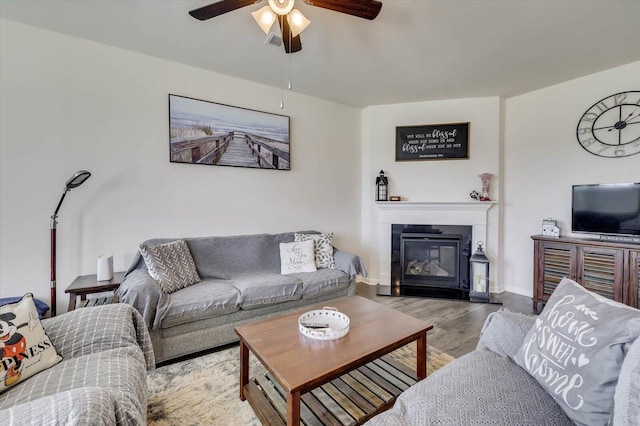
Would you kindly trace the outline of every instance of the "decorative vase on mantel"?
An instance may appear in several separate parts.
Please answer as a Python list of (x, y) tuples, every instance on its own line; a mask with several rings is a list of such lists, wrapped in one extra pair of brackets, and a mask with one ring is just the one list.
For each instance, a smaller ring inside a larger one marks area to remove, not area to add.
[(489, 173), (484, 173), (478, 176), (480, 177), (482, 184), (482, 190), (480, 196), (480, 201), (491, 201), (490, 196), (489, 198), (490, 186), (490, 181), (493, 176), (493, 174)]

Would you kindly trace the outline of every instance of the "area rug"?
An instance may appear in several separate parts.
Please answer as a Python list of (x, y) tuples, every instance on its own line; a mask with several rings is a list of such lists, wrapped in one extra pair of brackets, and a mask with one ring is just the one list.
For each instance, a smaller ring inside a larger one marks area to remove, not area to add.
[[(248, 402), (239, 400), (239, 346), (234, 346), (223, 350), (158, 368), (148, 374), (149, 399), (148, 404), (148, 424), (154, 426), (177, 425), (185, 426), (206, 425), (236, 425), (259, 426), (260, 422), (253, 412)], [(428, 375), (447, 364), (454, 358), (432, 346), (428, 346), (427, 369)], [(415, 342), (392, 353), (394, 358), (415, 369)], [(255, 357), (250, 356), (250, 376), (261, 374), (264, 370)]]

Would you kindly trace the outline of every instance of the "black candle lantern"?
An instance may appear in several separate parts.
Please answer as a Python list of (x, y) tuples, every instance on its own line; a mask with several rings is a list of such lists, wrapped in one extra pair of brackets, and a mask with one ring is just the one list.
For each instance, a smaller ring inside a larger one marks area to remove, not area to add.
[(479, 242), (476, 252), (470, 257), (470, 277), (471, 287), (469, 296), (471, 302), (490, 302), (491, 297), (489, 289), (489, 261), (484, 252), (482, 246), (482, 242)]
[(376, 201), (388, 201), (388, 180), (383, 171), (381, 170), (379, 175), (376, 179)]

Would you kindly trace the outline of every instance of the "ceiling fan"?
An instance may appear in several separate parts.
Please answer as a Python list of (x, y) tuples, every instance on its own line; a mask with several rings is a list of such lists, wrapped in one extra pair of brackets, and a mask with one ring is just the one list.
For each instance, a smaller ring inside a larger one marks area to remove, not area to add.
[[(299, 33), (310, 23), (300, 12), (293, 8), (294, 0), (268, 0), (269, 5), (253, 13), (254, 17), (266, 34), (274, 21), (278, 21), (282, 35), (282, 39), (286, 53), (294, 53), (302, 49)], [(306, 4), (339, 12), (370, 20), (376, 19), (381, 9), (382, 3), (376, 0), (303, 0)], [(263, 0), (221, 0), (214, 3), (189, 11), (190, 16), (203, 21), (240, 8), (261, 2)], [(270, 16), (270, 22), (261, 22), (263, 16), (262, 11)], [(296, 28), (300, 19), (305, 20)]]

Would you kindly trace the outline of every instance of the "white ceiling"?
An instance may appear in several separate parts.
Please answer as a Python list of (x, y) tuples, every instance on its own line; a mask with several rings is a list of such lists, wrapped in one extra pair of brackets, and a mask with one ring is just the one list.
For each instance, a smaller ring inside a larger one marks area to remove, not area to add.
[(640, 60), (640, 0), (568, 0), (507, 0), (503, 1), (461, 0), (436, 1), (422, 0), (383, 0), (382, 10), (377, 19), (370, 21), (307, 5), (297, 0), (297, 7), (311, 20), (311, 24), (302, 34), (303, 51), (290, 55), (282, 54), (279, 49), (262, 44), (266, 38), (249, 13), (265, 5), (266, 1), (202, 22), (189, 16), (188, 11), (213, 2), (208, 0), (0, 0), (0, 17), (7, 19), (278, 87), (291, 69), (294, 91), (356, 107), (381, 104), (486, 96), (511, 96)]

